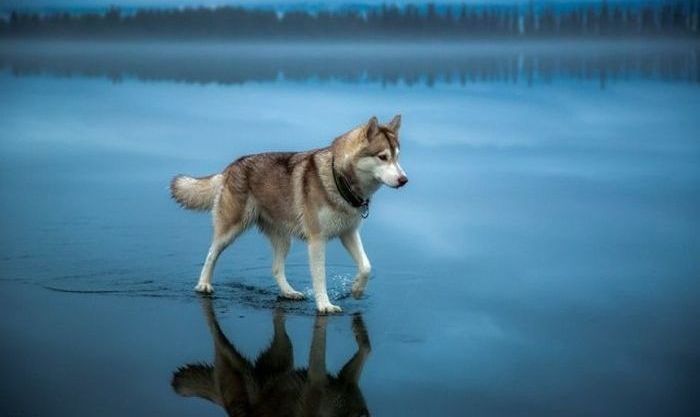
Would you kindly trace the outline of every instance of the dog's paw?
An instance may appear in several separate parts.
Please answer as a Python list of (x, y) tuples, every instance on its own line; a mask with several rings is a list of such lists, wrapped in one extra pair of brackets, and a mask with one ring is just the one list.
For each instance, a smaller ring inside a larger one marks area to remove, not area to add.
[(324, 304), (321, 304), (317, 305), (317, 311), (322, 314), (329, 314), (338, 313), (342, 312), (342, 309), (338, 306), (328, 303)]
[(200, 293), (206, 294), (210, 294), (214, 292), (213, 286), (211, 284), (207, 283), (200, 283), (196, 285), (195, 290), (196, 291)]
[(305, 295), (301, 292), (294, 290), (290, 290), (288, 291), (284, 291), (280, 293), (280, 297), (285, 299), (294, 300), (301, 300), (305, 299)]
[(363, 296), (365, 288), (365, 285), (360, 284), (356, 282), (357, 283), (354, 283), (351, 289), (351, 293), (354, 298), (357, 299), (361, 298)]

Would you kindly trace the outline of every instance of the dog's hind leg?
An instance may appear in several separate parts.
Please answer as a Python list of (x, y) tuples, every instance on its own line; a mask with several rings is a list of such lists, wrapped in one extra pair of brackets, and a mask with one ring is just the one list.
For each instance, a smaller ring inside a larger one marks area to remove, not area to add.
[(355, 262), (358, 269), (356, 277), (352, 287), (352, 295), (357, 298), (361, 296), (366, 286), (371, 270), (371, 264), (364, 250), (361, 239), (359, 234), (359, 230), (355, 229), (340, 236), (342, 244), (350, 254)]
[(215, 355), (213, 373), (213, 382), (220, 399), (220, 403), (227, 411), (231, 408), (245, 410), (250, 406), (251, 394), (259, 391), (253, 372), (253, 366), (236, 348), (225, 335), (220, 326), (214, 311), (211, 298), (205, 296), (202, 300), (202, 305), (210, 332), (213, 339)]
[(194, 290), (204, 293), (213, 293), (213, 288), (211, 284), (213, 271), (217, 260), (222, 251), (245, 229), (243, 221), (243, 209), (245, 205), (245, 201), (241, 199), (236, 199), (230, 194), (225, 191), (215, 200), (213, 211), (214, 236), (208, 252), (197, 284)]
[(285, 273), (285, 260), (291, 244), (291, 237), (279, 234), (270, 234), (269, 236), (273, 251), (273, 258), (272, 273), (280, 289), (280, 295), (285, 298), (292, 299), (304, 299), (304, 294), (294, 289), (287, 281)]
[(235, 238), (241, 231), (240, 226), (235, 226), (221, 233), (215, 233), (214, 237), (209, 249), (197, 284), (195, 288), (196, 291), (204, 293), (213, 293), (213, 287), (211, 284), (213, 272), (216, 262), (221, 253)]

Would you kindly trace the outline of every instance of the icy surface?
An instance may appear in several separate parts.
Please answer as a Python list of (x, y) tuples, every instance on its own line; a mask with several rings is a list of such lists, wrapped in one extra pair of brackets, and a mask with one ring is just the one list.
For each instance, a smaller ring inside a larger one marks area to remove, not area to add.
[[(329, 242), (328, 269), (330, 295), (346, 312), (328, 320), (328, 369), (336, 373), (355, 350), (348, 313), (361, 313), (373, 348), (359, 384), (373, 416), (557, 416), (568, 415), (626, 416), (683, 415), (691, 404), (698, 381), (700, 237), (700, 96), (696, 45), (657, 50), (621, 49), (611, 67), (593, 48), (547, 48), (545, 58), (511, 45), (499, 54), (497, 45), (481, 48), (465, 58), (428, 61), (423, 47), (412, 68), (408, 53), (350, 56), (347, 72), (334, 60), (317, 59), (310, 64), (255, 58), (262, 77), (233, 71), (238, 83), (225, 79), (227, 62), (173, 58), (172, 67), (141, 65), (127, 53), (110, 57), (104, 66), (88, 58), (28, 58), (58, 53), (27, 49), (24, 56), (2, 48), (0, 82), (0, 332), (1, 409), (5, 415), (223, 415), (223, 410), (208, 402), (178, 397), (169, 386), (172, 372), (186, 363), (211, 360), (213, 348), (194, 287), (210, 238), (210, 217), (181, 210), (168, 197), (167, 183), (174, 174), (206, 175), (220, 170), (239, 155), (269, 150), (301, 150), (325, 145), (339, 134), (377, 114), (382, 121), (403, 114), (401, 159), (411, 181), (403, 190), (379, 190), (361, 233), (374, 270), (364, 299), (348, 297), (355, 267), (338, 242)], [(296, 241), (288, 259), (289, 282), (310, 297), (301, 302), (277, 301), (268, 242), (252, 231), (225, 252), (216, 268), (214, 305), (222, 328), (240, 351), (252, 358), (271, 343), (273, 310), (284, 310), (297, 366), (307, 365), (314, 316), (305, 245)]]

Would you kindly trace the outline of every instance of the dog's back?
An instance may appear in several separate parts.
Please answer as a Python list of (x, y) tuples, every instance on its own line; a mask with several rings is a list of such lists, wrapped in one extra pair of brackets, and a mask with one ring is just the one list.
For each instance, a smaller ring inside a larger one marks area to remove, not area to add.
[(271, 152), (244, 156), (231, 163), (222, 173), (199, 178), (179, 175), (171, 181), (171, 195), (183, 207), (195, 210), (216, 210), (216, 222), (221, 224), (222, 229), (235, 225), (239, 228), (244, 229), (256, 223), (265, 233), (293, 235), (303, 239), (308, 236), (309, 231), (304, 222), (304, 214), (322, 205), (331, 206), (336, 217), (351, 214), (329, 191), (331, 152), (328, 147), (304, 152)]

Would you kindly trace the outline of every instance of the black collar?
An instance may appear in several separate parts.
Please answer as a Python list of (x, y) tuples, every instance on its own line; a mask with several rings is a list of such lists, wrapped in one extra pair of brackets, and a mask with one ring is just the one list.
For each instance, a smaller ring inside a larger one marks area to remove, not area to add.
[(369, 215), (369, 199), (365, 199), (354, 192), (347, 178), (336, 171), (334, 163), (335, 159), (333, 154), (332, 159), (332, 172), (335, 184), (341, 196), (352, 206), (356, 208), (360, 208), (362, 217), (365, 218)]

